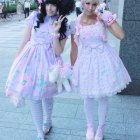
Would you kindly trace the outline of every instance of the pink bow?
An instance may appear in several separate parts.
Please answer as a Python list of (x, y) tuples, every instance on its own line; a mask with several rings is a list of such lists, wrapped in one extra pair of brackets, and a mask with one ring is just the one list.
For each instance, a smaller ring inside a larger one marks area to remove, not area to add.
[(41, 4), (42, 2), (42, 0), (38, 0), (38, 3)]

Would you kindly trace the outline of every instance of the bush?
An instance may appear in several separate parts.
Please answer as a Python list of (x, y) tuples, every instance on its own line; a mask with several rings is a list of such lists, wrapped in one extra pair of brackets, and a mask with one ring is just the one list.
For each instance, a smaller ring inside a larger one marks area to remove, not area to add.
[[(16, 11), (16, 4), (11, 4), (7, 3), (7, 5), (5, 9), (6, 12), (9, 13), (15, 13)], [(37, 4), (36, 3), (32, 3), (31, 6), (31, 10), (37, 9)]]
[(31, 10), (33, 10), (37, 9), (37, 4), (36, 3), (32, 3), (31, 6)]
[(9, 13), (15, 13), (16, 11), (16, 4), (12, 4), (6, 7), (6, 12)]

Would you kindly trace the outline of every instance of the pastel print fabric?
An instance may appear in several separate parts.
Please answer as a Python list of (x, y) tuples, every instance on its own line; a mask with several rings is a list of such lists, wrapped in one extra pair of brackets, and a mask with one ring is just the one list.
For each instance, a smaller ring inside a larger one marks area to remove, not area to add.
[(109, 45), (107, 41), (106, 28), (104, 24), (100, 21), (98, 21), (94, 24), (85, 26), (82, 26), (80, 23), (81, 14), (77, 21), (76, 26), (75, 41), (77, 44), (77, 46), (82, 46), (75, 64), (74, 69), (75, 86), (77, 86), (78, 90), (83, 97), (97, 98), (115, 95), (116, 94), (125, 88), (131, 81), (131, 79), (126, 69), (118, 55), (113, 48)]

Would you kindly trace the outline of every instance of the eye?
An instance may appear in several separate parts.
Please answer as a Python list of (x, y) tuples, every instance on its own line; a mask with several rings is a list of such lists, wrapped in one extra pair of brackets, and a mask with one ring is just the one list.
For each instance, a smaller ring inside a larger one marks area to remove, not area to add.
[(87, 2), (86, 5), (89, 5), (91, 3)]
[(99, 4), (95, 3), (94, 2), (93, 6), (97, 6)]

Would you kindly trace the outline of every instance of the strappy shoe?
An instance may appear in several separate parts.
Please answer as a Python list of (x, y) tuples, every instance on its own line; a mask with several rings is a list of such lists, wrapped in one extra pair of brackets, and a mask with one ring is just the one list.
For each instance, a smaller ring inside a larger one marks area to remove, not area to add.
[(103, 126), (98, 126), (98, 128), (96, 132), (95, 139), (96, 140), (103, 140), (103, 134), (105, 125), (101, 125)]
[(52, 127), (52, 123), (44, 123), (44, 129), (43, 127), (44, 133), (46, 135), (51, 131)]

